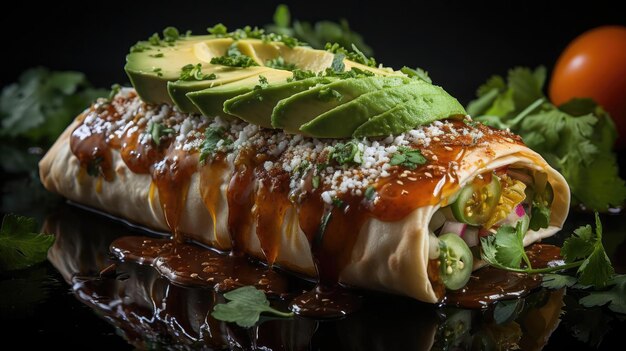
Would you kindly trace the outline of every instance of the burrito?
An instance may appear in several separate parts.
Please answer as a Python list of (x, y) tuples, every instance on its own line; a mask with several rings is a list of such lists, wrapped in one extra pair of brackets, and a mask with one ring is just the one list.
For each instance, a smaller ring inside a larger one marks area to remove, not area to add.
[[(345, 285), (400, 294), (431, 303), (441, 301), (447, 290), (460, 290), (467, 282), (473, 269), (480, 268), (480, 238), (493, 234), (498, 227), (531, 218), (524, 241), (525, 246), (558, 232), (568, 214), (570, 194), (567, 183), (542, 157), (525, 146), (519, 136), (472, 121), (455, 99), (422, 77), (352, 61), (359, 57), (311, 49), (258, 40), (183, 37), (175, 39), (173, 45), (147, 46), (128, 55), (127, 71), (135, 88), (123, 88), (107, 99), (101, 99), (74, 120), (40, 162), (40, 177), (46, 188), (74, 201), (156, 230), (170, 231), (177, 241), (193, 240), (219, 250), (241, 252), (273, 265), (318, 279), (320, 283)], [(177, 67), (176, 73), (152, 67), (192, 51), (199, 63)], [(322, 66), (301, 80), (302, 71), (286, 64)], [(231, 68), (229, 59), (250, 62), (250, 67)], [(145, 60), (151, 68), (141, 71), (136, 67)], [(274, 71), (288, 71), (288, 79)]]

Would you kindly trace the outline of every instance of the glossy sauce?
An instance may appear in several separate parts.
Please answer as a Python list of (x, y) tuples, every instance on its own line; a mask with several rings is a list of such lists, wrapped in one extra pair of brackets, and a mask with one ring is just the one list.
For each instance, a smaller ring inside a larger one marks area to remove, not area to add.
[[(112, 104), (106, 104), (89, 112), (96, 115), (96, 123), (82, 123), (73, 133), (70, 142), (71, 148), (85, 169), (96, 162), (105, 181), (113, 180), (111, 149), (120, 149), (121, 158), (132, 172), (151, 175), (153, 186), (157, 189), (162, 210), (167, 224), (174, 236), (175, 243), (151, 242), (147, 239), (123, 238), (112, 244), (112, 251), (121, 258), (152, 264), (165, 276), (181, 284), (201, 285), (212, 284), (224, 290), (243, 285), (255, 285), (269, 292), (278, 292), (282, 290), (270, 284), (275, 272), (262, 266), (247, 271), (248, 259), (243, 255), (248, 249), (248, 236), (254, 227), (267, 263), (271, 266), (278, 257), (285, 214), (291, 208), (296, 209), (300, 226), (309, 241), (312, 256), (319, 279), (315, 289), (295, 299), (291, 309), (304, 315), (321, 316), (338, 316), (347, 314), (359, 305), (358, 300), (340, 288), (340, 274), (349, 263), (362, 226), (369, 220), (399, 221), (419, 207), (437, 204), (459, 189), (457, 170), (468, 148), (477, 147), (469, 135), (443, 140), (436, 140), (428, 147), (420, 149), (428, 162), (414, 169), (398, 166), (389, 169), (390, 176), (381, 179), (375, 186), (376, 194), (370, 200), (361, 195), (343, 194), (331, 205), (322, 201), (321, 195), (327, 188), (312, 189), (310, 176), (306, 179), (307, 185), (296, 199), (289, 194), (290, 174), (281, 170), (265, 171), (264, 162), (272, 159), (267, 152), (246, 146), (236, 155), (233, 174), (227, 189), (228, 217), (231, 257), (185, 243), (184, 233), (179, 232), (181, 215), (184, 211), (191, 177), (199, 168), (198, 151), (184, 151), (176, 146), (171, 138), (162, 138), (158, 146), (146, 134), (146, 125), (140, 125), (138, 115), (122, 128), (112, 133), (102, 126), (106, 123), (114, 123), (122, 118)], [(224, 172), (228, 169), (224, 154), (200, 168), (200, 189), (192, 189), (199, 192), (213, 221), (216, 236), (217, 203)], [(428, 275), (438, 296), (442, 296), (445, 292), (433, 259), (428, 266)], [(522, 142), (504, 135), (489, 132), (488, 127), (478, 126), (484, 133), (487, 142), (505, 138), (510, 142)], [(455, 128), (463, 127), (461, 121), (451, 121)], [(516, 285), (504, 289), (515, 289)], [(467, 291), (474, 289), (470, 284)]]

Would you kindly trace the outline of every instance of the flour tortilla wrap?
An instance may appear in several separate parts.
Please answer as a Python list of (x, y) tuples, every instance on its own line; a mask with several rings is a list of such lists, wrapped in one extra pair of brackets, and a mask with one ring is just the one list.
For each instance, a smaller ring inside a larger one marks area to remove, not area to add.
[[(428, 277), (427, 268), (429, 261), (429, 224), (433, 215), (441, 206), (451, 202), (460, 188), (456, 187), (455, 193), (447, 194), (440, 203), (417, 208), (401, 220), (386, 222), (372, 218), (368, 219), (361, 228), (348, 265), (339, 273), (341, 282), (355, 287), (390, 292), (411, 297), (426, 302), (434, 303), (441, 300)], [(80, 117), (66, 129), (39, 164), (42, 183), (49, 190), (60, 194), (72, 201), (100, 210), (150, 228), (163, 231), (169, 230), (160, 205), (158, 192), (151, 189), (151, 175), (133, 173), (122, 159), (118, 150), (112, 150), (112, 166), (115, 176), (111, 182), (86, 175), (79, 162), (70, 149), (70, 135), (82, 123)], [(458, 169), (458, 183), (461, 187), (474, 179), (477, 175), (506, 166), (531, 170), (545, 173), (554, 191), (549, 227), (538, 231), (529, 231), (523, 242), (527, 245), (556, 233), (561, 227), (568, 213), (570, 197), (568, 185), (562, 176), (547, 164), (542, 157), (522, 144), (505, 137), (493, 143), (484, 143), (468, 147)], [(189, 190), (178, 228), (181, 233), (189, 238), (221, 250), (229, 250), (231, 242), (227, 226), (228, 220), (227, 189), (233, 173), (234, 166), (232, 161), (228, 161), (226, 170), (221, 174), (220, 193), (216, 200), (216, 224), (204, 204), (199, 190), (200, 172), (194, 173), (191, 177)], [(275, 264), (286, 269), (314, 277), (315, 270), (307, 239), (300, 228), (296, 208), (293, 206), (287, 210), (281, 230), (278, 255)], [(247, 236), (247, 253), (262, 260), (264, 256), (253, 225)]]

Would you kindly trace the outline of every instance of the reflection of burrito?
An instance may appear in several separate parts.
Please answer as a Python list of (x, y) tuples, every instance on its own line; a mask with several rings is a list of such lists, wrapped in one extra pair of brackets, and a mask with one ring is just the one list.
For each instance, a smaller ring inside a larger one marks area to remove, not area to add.
[(133, 90), (124, 90), (110, 103), (102, 101), (80, 116), (62, 135), (40, 163), (40, 175), (46, 188), (79, 203), (94, 207), (157, 230), (171, 230), (175, 235), (196, 240), (219, 249), (235, 249), (294, 271), (312, 275), (317, 271), (321, 281), (338, 279), (345, 284), (406, 295), (427, 302), (438, 302), (445, 293), (444, 285), (452, 290), (464, 286), (474, 265), (471, 247), (479, 246), (479, 239), (504, 223), (513, 224), (526, 215), (532, 217), (524, 241), (526, 245), (555, 233), (565, 220), (569, 206), (569, 189), (564, 179), (537, 154), (526, 147), (517, 136), (466, 120), (443, 120), (388, 138), (345, 141), (327, 139), (320, 140), (258, 127), (238, 121), (210, 120), (202, 116), (184, 114), (168, 105), (146, 105), (137, 98)]

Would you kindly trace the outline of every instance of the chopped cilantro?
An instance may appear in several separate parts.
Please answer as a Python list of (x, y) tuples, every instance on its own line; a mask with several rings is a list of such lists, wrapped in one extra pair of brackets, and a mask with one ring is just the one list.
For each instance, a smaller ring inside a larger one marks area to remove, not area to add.
[(233, 43), (229, 48), (227, 54), (223, 56), (217, 57), (213, 57), (210, 62), (212, 64), (222, 65), (232, 67), (238, 67), (245, 68), (253, 66), (259, 66), (257, 62), (252, 58), (241, 53), (237, 47), (237, 43)]
[(373, 186), (369, 186), (365, 191), (364, 194), (366, 199), (367, 198), (369, 200), (373, 200), (376, 194), (376, 191), (374, 187)]
[(356, 45), (352, 44), (353, 51), (351, 52), (346, 49), (337, 43), (327, 43), (325, 46), (325, 50), (335, 54), (341, 54), (346, 58), (352, 61), (363, 64), (370, 67), (376, 67), (376, 60), (373, 58), (369, 58), (364, 55), (362, 51), (357, 48)]
[(312, 177), (312, 185), (313, 189), (317, 189), (320, 185), (320, 176), (318, 175), (316, 175)]
[(202, 145), (200, 156), (200, 162), (205, 162), (208, 157), (213, 157), (218, 150), (222, 147), (230, 146), (233, 142), (233, 140), (227, 136), (225, 129), (220, 127), (218, 128), (211, 127), (206, 129), (205, 134), (205, 139)]
[(400, 165), (406, 168), (411, 170), (416, 169), (418, 165), (424, 165), (427, 161), (425, 157), (424, 157), (419, 149), (413, 149), (408, 147), (399, 147), (397, 152), (393, 154), (390, 161), (390, 165), (395, 166)]
[(342, 53), (336, 53), (333, 58), (333, 60), (330, 69), (335, 72), (344, 72), (345, 68), (345, 65), (343, 61), (346, 56)]
[(160, 146), (161, 140), (164, 137), (169, 135), (170, 134), (174, 133), (174, 130), (170, 128), (165, 127), (162, 123), (154, 123), (154, 122), (149, 124), (147, 131), (150, 135), (152, 139), (152, 140), (156, 146)]
[(150, 54), (149, 56), (155, 58), (160, 58), (164, 57), (164, 54), (162, 53), (158, 53), (154, 54)]
[(432, 83), (432, 81), (427, 71), (423, 70), (423, 69), (418, 67), (414, 69), (405, 66), (403, 67), (402, 67), (400, 71), (405, 74), (411, 78), (416, 78), (424, 81), (428, 83)]
[(345, 143), (338, 143), (333, 147), (332, 151), (329, 156), (329, 160), (333, 160), (342, 165), (352, 163), (356, 164), (360, 164), (362, 160), (362, 152), (359, 150), (358, 143), (354, 141), (352, 141)]
[(217, 78), (216, 73), (206, 74), (202, 74), (202, 63), (195, 64), (197, 65), (189, 64), (186, 65), (181, 68), (181, 74), (179, 79), (185, 81), (192, 81), (213, 80)]
[(218, 37), (222, 37), (226, 35), (227, 33), (227, 27), (222, 24), (223, 23), (219, 23), (214, 26), (206, 29), (211, 34), (215, 35)]
[(297, 68), (295, 64), (293, 64), (285, 62), (284, 58), (280, 56), (276, 57), (276, 58), (269, 60), (266, 61), (265, 66), (277, 69), (292, 71), (293, 71)]

